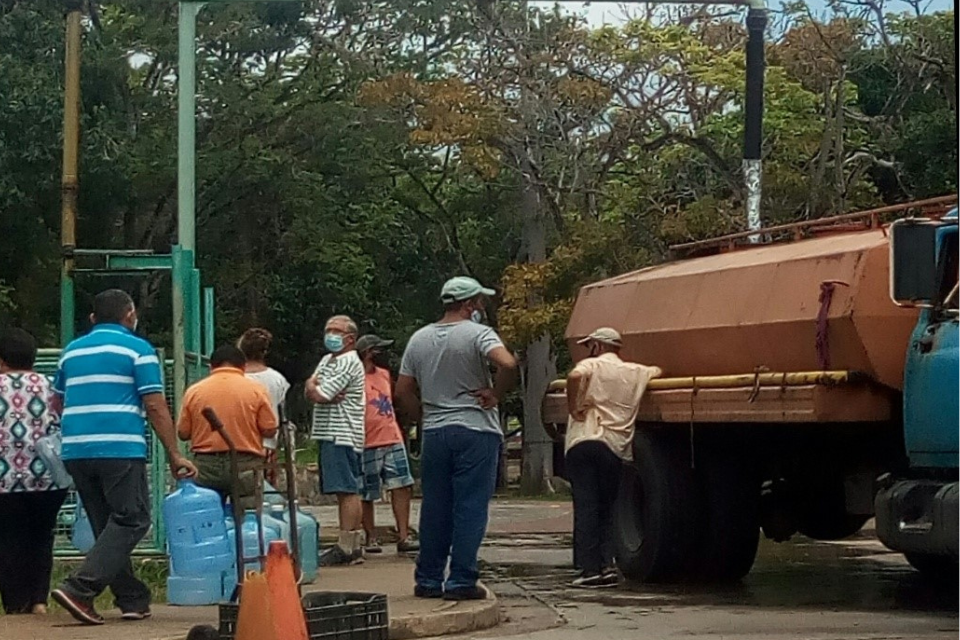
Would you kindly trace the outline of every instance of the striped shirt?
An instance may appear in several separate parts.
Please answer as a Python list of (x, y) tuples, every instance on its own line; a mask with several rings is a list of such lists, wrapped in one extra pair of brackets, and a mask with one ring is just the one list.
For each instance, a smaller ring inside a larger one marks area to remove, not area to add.
[(142, 459), (147, 458), (146, 425), (142, 396), (164, 392), (159, 360), (152, 345), (120, 325), (98, 323), (90, 333), (71, 342), (63, 351), (55, 378), (54, 391), (64, 398), (61, 425), (63, 440), (62, 458), (66, 460), (100, 458)]
[(365, 381), (365, 372), (362, 362), (355, 351), (351, 351), (335, 357), (328, 354), (321, 360), (314, 374), (317, 379), (320, 393), (326, 398), (333, 398), (343, 392), (344, 396), (342, 401), (326, 404), (319, 404), (314, 407), (311, 437), (316, 440), (330, 441), (338, 445), (349, 446), (358, 452), (364, 451)]

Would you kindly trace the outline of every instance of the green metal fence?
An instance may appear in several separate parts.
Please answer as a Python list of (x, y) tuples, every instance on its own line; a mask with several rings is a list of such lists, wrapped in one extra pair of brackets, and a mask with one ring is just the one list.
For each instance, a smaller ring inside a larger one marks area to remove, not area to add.
[[(150, 493), (151, 517), (151, 527), (136, 551), (137, 555), (156, 555), (164, 553), (165, 532), (161, 509), (164, 496), (168, 494), (174, 485), (169, 472), (163, 447), (150, 428), (146, 433), (149, 456), (147, 463), (147, 469)], [(73, 556), (79, 553), (71, 541), (71, 533), (77, 513), (75, 492), (71, 490), (58, 516), (55, 534), (55, 553), (59, 556)], [(60, 349), (41, 349), (36, 364), (36, 371), (52, 376), (56, 369), (60, 353)], [(163, 351), (159, 349), (158, 354), (163, 364), (165, 394), (169, 404), (173, 407), (173, 361), (166, 358)], [(203, 377), (208, 369), (208, 363), (205, 358), (198, 359), (193, 357), (193, 365), (189, 369), (187, 377), (191, 382)]]

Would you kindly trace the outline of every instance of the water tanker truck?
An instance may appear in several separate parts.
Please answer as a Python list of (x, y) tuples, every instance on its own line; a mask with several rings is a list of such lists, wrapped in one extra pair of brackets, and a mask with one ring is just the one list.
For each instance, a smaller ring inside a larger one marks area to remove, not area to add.
[[(740, 579), (752, 569), (760, 535), (782, 542), (799, 533), (817, 540), (837, 540), (853, 535), (874, 515), (879, 539), (923, 573), (956, 579), (958, 547), (958, 231), (956, 197), (948, 197), (766, 229), (759, 243), (747, 233), (675, 247), (676, 260), (585, 286), (580, 290), (565, 336), (575, 361), (588, 355), (576, 342), (600, 326), (616, 327), (623, 336), (622, 358), (662, 367), (665, 377), (652, 382), (640, 406), (634, 443), (635, 463), (625, 466), (612, 525), (618, 566), (627, 578), (644, 581), (720, 581)], [(541, 407), (548, 430), (562, 435), (567, 419), (563, 382), (553, 383)]]

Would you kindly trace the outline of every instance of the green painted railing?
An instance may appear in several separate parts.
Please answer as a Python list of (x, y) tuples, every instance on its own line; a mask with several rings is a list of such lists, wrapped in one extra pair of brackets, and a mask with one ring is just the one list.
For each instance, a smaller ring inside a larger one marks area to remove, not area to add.
[[(165, 530), (162, 515), (162, 504), (164, 497), (173, 489), (173, 481), (169, 473), (163, 448), (151, 429), (147, 429), (147, 438), (149, 455), (147, 466), (150, 494), (151, 516), (151, 528), (135, 552), (139, 555), (159, 555), (164, 553)], [(76, 514), (76, 494), (71, 490), (58, 516), (55, 534), (55, 555), (69, 557), (79, 555), (71, 541), (71, 533)], [(52, 376), (56, 370), (60, 349), (40, 349), (35, 367), (38, 372)], [(186, 379), (191, 383), (205, 376), (209, 368), (209, 360), (189, 353)], [(173, 408), (174, 390), (173, 361), (166, 358), (163, 351), (159, 349), (158, 354), (164, 364), (164, 380), (165, 394), (169, 404)]]

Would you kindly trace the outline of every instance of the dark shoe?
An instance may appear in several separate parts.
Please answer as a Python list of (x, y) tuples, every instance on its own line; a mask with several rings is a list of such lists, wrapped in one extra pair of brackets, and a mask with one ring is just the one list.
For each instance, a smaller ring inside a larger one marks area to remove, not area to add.
[(444, 593), (442, 589), (436, 588), (428, 588), (417, 585), (415, 587), (414, 594), (416, 598), (435, 599), (439, 599), (444, 597)]
[(363, 562), (362, 551), (358, 550), (352, 554), (348, 554), (337, 545), (322, 552), (319, 558), (319, 566), (323, 567), (338, 566), (346, 566), (355, 564), (359, 564)]
[(152, 612), (148, 609), (144, 611), (132, 611), (122, 612), (121, 619), (127, 621), (142, 621), (148, 619), (152, 616)]
[(610, 577), (600, 574), (592, 574), (581, 576), (572, 581), (571, 585), (575, 588), (590, 589), (595, 589), (616, 586), (618, 578), (614, 574), (612, 583)]
[(397, 545), (397, 551), (399, 554), (419, 552), (420, 548), (419, 542), (412, 540), (408, 539), (403, 540), (399, 541)]
[(104, 625), (104, 618), (94, 609), (93, 604), (82, 601), (69, 594), (65, 591), (61, 589), (56, 589), (51, 592), (51, 597), (67, 611), (73, 618), (82, 623), (88, 625)]
[(378, 540), (374, 540), (367, 544), (364, 549), (365, 553), (374, 554), (382, 554), (383, 550)]
[(604, 569), (602, 573), (601, 578), (603, 585), (601, 586), (617, 586), (619, 583), (619, 576), (618, 572), (614, 569)]
[(478, 586), (458, 588), (445, 591), (443, 595), (443, 599), (449, 601), (483, 600), (487, 598), (486, 590)]

